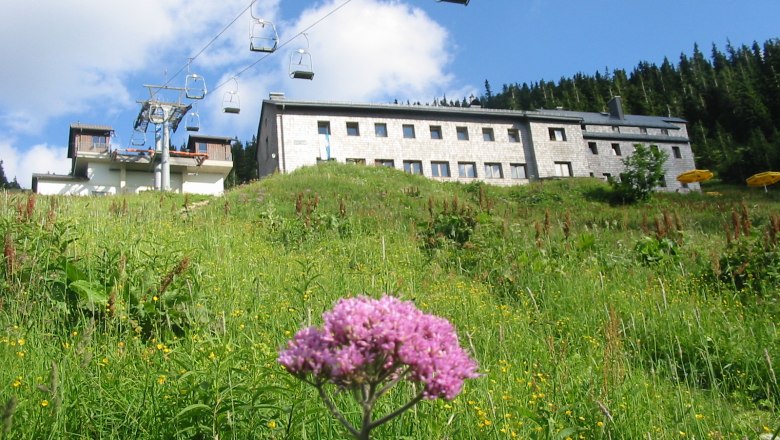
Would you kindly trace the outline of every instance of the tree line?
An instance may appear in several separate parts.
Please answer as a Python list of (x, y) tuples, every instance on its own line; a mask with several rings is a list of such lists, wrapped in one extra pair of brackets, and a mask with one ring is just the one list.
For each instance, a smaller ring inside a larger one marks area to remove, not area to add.
[(526, 110), (562, 107), (569, 110), (595, 112), (606, 111), (607, 100), (616, 95), (622, 96), (626, 113), (641, 115), (670, 115), (688, 120), (688, 131), (698, 168), (712, 169), (726, 182), (744, 183), (744, 179), (757, 172), (780, 169), (780, 39), (772, 39), (760, 44), (755, 42), (750, 46), (735, 47), (729, 43), (723, 51), (713, 44), (708, 57), (694, 44), (692, 55), (681, 54), (678, 62), (673, 63), (666, 57), (660, 65), (641, 61), (630, 73), (624, 69), (607, 70), (590, 75), (579, 73), (570, 78), (562, 78), (556, 82), (543, 80), (535, 83), (506, 84), (495, 94), (487, 80), (481, 102), (483, 107), (501, 109)]

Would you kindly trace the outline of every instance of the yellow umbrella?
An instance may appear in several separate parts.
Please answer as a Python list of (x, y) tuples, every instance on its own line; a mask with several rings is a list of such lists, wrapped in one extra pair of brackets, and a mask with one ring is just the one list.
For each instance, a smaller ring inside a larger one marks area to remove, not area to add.
[(780, 172), (767, 171), (767, 172), (758, 173), (753, 175), (746, 179), (747, 184), (754, 187), (763, 186), (766, 192), (766, 186), (771, 185), (780, 181)]
[(682, 183), (686, 184), (691, 183), (702, 182), (711, 179), (714, 175), (711, 171), (707, 170), (701, 170), (695, 169), (693, 170), (687, 171), (677, 176), (677, 180)]

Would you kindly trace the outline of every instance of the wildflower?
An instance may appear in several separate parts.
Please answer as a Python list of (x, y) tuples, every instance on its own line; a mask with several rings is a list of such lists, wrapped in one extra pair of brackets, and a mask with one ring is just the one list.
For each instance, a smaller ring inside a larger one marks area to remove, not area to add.
[(598, 427), (600, 428), (604, 426), (604, 423), (602, 421), (598, 421), (597, 424)]
[(268, 428), (273, 429), (275, 429), (277, 427), (277, 423), (273, 420), (271, 420), (266, 424)]
[[(382, 423), (398, 415), (420, 400), (441, 398), (451, 400), (460, 393), (465, 379), (478, 377), (476, 364), (460, 346), (454, 328), (446, 319), (423, 313), (411, 303), (387, 296), (378, 300), (362, 297), (340, 300), (333, 309), (323, 315), (324, 323), (322, 330), (311, 327), (299, 331), (279, 355), (278, 362), (291, 374), (317, 387), (323, 399), (328, 399), (322, 388), (327, 382), (348, 390), (371, 390), (370, 396), (363, 396), (364, 424), (360, 431), (351, 426), (340, 413), (334, 412), (334, 416), (357, 438)], [(375, 423), (371, 421), (371, 412), (374, 402), (402, 379), (422, 385), (422, 390), (411, 402)], [(330, 409), (333, 404), (326, 400)], [(361, 393), (355, 392), (358, 399)]]
[(14, 381), (12, 385), (15, 388), (17, 388), (21, 386), (22, 384), (22, 377), (20, 376), (18, 376)]
[(43, 400), (40, 402), (40, 406), (43, 407), (47, 407), (49, 404), (48, 400)]
[(166, 380), (166, 376), (164, 375), (159, 375), (157, 379), (157, 383), (160, 385), (161, 385), (165, 384)]

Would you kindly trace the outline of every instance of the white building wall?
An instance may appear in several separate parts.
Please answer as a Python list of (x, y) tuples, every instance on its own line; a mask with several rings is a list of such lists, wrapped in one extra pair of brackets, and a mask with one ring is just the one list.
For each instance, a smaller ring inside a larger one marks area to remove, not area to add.
[(222, 195), (224, 191), (224, 179), (221, 175), (204, 173), (199, 173), (197, 174), (178, 174), (180, 187), (178, 188), (185, 193), (208, 195)]

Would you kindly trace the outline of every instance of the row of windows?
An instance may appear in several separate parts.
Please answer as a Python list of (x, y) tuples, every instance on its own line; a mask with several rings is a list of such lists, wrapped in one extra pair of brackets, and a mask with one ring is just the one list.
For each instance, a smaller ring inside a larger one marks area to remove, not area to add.
[[(501, 163), (484, 163), (483, 173), (478, 175), (476, 162), (457, 162), (458, 177), (463, 178), (473, 178), (482, 177), (488, 179), (504, 179), (504, 171)], [(450, 170), (450, 163), (446, 161), (431, 161), (431, 177), (453, 177)], [(424, 175), (423, 170), (422, 161), (410, 160), (403, 160), (403, 168), (405, 172), (412, 174)], [(527, 179), (526, 164), (522, 163), (510, 163), (510, 175), (512, 179)], [(374, 164), (378, 166), (383, 166), (393, 168), (395, 167), (395, 161), (391, 159), (375, 159)], [(362, 164), (366, 164), (366, 159), (347, 158), (346, 163)]]
[[(417, 137), (415, 124), (402, 124), (402, 131), (403, 138), (410, 139), (414, 139)], [(348, 136), (361, 136), (360, 126), (358, 122), (346, 122), (346, 130)], [(388, 137), (388, 128), (386, 123), (374, 123), (374, 135), (381, 138)], [(442, 128), (440, 125), (429, 125), (430, 138), (436, 140), (440, 140), (444, 139)], [(456, 127), (456, 139), (466, 141), (470, 139), (468, 127), (462, 126)], [(487, 127), (482, 127), (482, 139), (487, 142), (493, 142), (496, 140), (493, 128)], [(510, 128), (507, 131), (507, 142), (520, 143), (520, 134), (518, 129)], [(331, 135), (330, 121), (318, 121), (318, 133), (322, 135)]]
[[(648, 129), (645, 127), (638, 127), (639, 129), (640, 134), (648, 135)], [(616, 133), (620, 133), (621, 131), (621, 127), (619, 126), (612, 126), (611, 128), (612, 132)], [(662, 129), (659, 129), (661, 135), (668, 136), (669, 134), (669, 130), (665, 128), (660, 128)], [(587, 131), (586, 125), (583, 124), (581, 127), (583, 131)]]
[[(612, 155), (617, 156), (622, 156), (621, 148), (619, 143), (611, 143), (611, 149)], [(671, 146), (672, 154), (675, 159), (682, 159), (681, 148), (677, 146)], [(588, 142), (588, 146), (590, 151), (593, 155), (599, 155), (598, 147), (596, 142)], [(657, 149), (657, 146), (653, 145), (652, 148)]]

